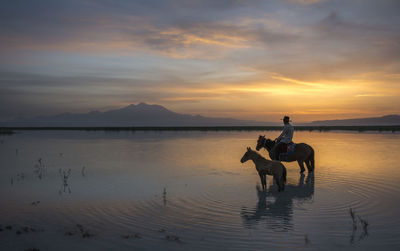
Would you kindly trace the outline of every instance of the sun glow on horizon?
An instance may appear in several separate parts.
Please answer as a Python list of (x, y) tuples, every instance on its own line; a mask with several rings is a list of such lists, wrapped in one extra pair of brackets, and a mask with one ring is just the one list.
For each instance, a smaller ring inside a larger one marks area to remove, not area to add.
[(284, 114), (290, 114), (300, 121), (381, 116), (389, 114), (400, 114), (400, 63), (398, 59), (400, 18), (396, 11), (400, 3), (350, 3), (346, 5), (329, 1), (303, 0), (252, 2), (234, 1), (230, 3), (167, 0), (165, 3), (127, 1), (99, 2), (77, 0), (73, 2), (54, 2), (43, 6), (30, 1), (20, 5), (10, 2), (3, 5), (4, 14), (0, 18), (5, 28), (0, 31), (0, 101), (0, 121), (20, 116), (46, 115), (67, 112), (84, 112), (142, 102), (162, 105), (176, 112), (208, 116), (269, 121), (278, 120)]

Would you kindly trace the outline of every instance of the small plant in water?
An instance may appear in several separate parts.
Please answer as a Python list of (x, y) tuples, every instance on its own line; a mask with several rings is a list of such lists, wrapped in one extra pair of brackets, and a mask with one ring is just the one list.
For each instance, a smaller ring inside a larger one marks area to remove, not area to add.
[(78, 229), (82, 236), (82, 238), (89, 238), (94, 236), (94, 234), (90, 233), (88, 229), (86, 229), (80, 224), (76, 224), (76, 226)]
[(306, 245), (310, 244), (310, 241), (307, 234), (304, 236), (304, 240)]
[(30, 204), (36, 206), (40, 203), (40, 202), (41, 201), (35, 201)]
[[(350, 207), (349, 212), (352, 220), (353, 226), (353, 228), (352, 233), (350, 237), (350, 243), (353, 244), (354, 242), (355, 236), (357, 231), (357, 227), (358, 223), (359, 222), (362, 228), (362, 232), (359, 237), (358, 240), (360, 241), (366, 237), (368, 236), (368, 229), (369, 223), (364, 219), (360, 217), (362, 216), (356, 215), (355, 211), (351, 208)], [(357, 220), (358, 217), (358, 221)]]
[(42, 161), (42, 158), (39, 158), (37, 163), (34, 166), (35, 169), (34, 172), (38, 177), (39, 179), (43, 179), (42, 178), (47, 172), (46, 166), (45, 165)]
[(140, 234), (141, 233), (137, 233), (133, 234), (129, 234), (121, 235), (122, 238), (126, 239), (133, 238), (140, 239), (142, 238)]
[(25, 178), (25, 174), (22, 172), (18, 172), (15, 177), (15, 180), (13, 176), (10, 178), (10, 182), (12, 186), (14, 183), (14, 181), (19, 182), (24, 180)]
[(163, 194), (162, 198), (163, 196), (163, 205), (166, 206), (167, 202), (166, 196), (167, 194), (166, 189), (164, 186)]
[(354, 210), (351, 208), (349, 210), (350, 215), (352, 219), (353, 226), (353, 230), (354, 232), (357, 228), (357, 221), (356, 219)]
[(62, 185), (59, 191), (60, 196), (64, 191), (65, 194), (68, 190), (68, 193), (71, 193), (71, 191), (70, 187), (68, 183), (68, 180), (71, 174), (71, 169), (65, 170), (60, 168), (59, 171), (60, 176), (62, 181)]
[(17, 181), (24, 180), (25, 176), (26, 175), (22, 172), (16, 174), (18, 175), (15, 177), (17, 177)]
[(364, 233), (366, 234), (364, 235), (368, 235), (368, 226), (369, 224), (366, 220), (362, 219), (359, 215), (358, 217), (361, 225), (362, 225)]
[(85, 171), (86, 167), (84, 165), (81, 170), (82, 177), (85, 177), (86, 173), (85, 175)]
[(166, 235), (166, 240), (173, 241), (180, 243), (181, 243), (181, 240), (179, 236), (173, 235)]

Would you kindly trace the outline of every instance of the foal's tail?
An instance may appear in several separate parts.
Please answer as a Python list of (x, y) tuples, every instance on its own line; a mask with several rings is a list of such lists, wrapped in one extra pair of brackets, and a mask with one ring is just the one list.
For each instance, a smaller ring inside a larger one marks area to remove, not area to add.
[(310, 163), (310, 165), (312, 169), (313, 172), (315, 168), (315, 162), (314, 158), (315, 156), (313, 148), (311, 148), (311, 152), (308, 160)]

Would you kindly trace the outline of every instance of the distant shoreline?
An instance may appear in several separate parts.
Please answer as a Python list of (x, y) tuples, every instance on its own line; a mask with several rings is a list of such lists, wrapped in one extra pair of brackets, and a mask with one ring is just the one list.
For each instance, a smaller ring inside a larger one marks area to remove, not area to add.
[[(0, 127), (0, 134), (12, 134), (16, 131), (41, 131), (45, 130), (81, 131), (278, 131), (282, 130), (283, 126), (181, 126), (176, 126), (156, 127), (151, 126), (147, 127)], [(388, 132), (395, 132), (400, 131), (400, 125), (396, 125), (392, 126), (295, 126), (295, 131), (354, 131), (363, 132), (367, 131)]]

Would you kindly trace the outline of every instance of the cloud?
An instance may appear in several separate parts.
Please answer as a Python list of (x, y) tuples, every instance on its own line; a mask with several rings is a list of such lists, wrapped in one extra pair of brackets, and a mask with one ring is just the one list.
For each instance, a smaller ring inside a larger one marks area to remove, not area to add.
[(290, 2), (303, 5), (310, 5), (319, 3), (324, 1), (326, 0), (290, 0)]
[(0, 18), (4, 28), (1, 32), (0, 49), (6, 51), (11, 49), (84, 51), (118, 50), (147, 50), (171, 56), (184, 57), (209, 57), (224, 49), (247, 48), (256, 44), (271, 45), (292, 42), (297, 34), (291, 34), (281, 30), (273, 30), (258, 23), (256, 27), (234, 24), (241, 21), (242, 16), (235, 14), (236, 8), (244, 8), (255, 7), (259, 1), (170, 1), (170, 5), (159, 2), (155, 3), (151, 1), (140, 2), (130, 1), (120, 1), (113, 4), (109, 1), (87, 1), (57, 2), (51, 1), (44, 4), (40, 4), (29, 2), (18, 8), (12, 3), (4, 4), (2, 12), (8, 13)]
[[(398, 13), (399, 1), (318, 1), (308, 0), (266, 1), (257, 0), (195, 1), (174, 0), (166, 1), (150, 1), (73, 0), (69, 1), (5, 1), (0, 7), (0, 24), (0, 85), (3, 107), (12, 105), (9, 111), (1, 110), (1, 116), (62, 111), (84, 111), (98, 107), (118, 106), (136, 101), (144, 101), (170, 105), (179, 110), (226, 112), (230, 114), (242, 105), (251, 106), (250, 110), (259, 110), (267, 98), (277, 104), (268, 108), (272, 115), (284, 109), (309, 112), (322, 110), (333, 112), (352, 105), (357, 112), (364, 101), (373, 99), (373, 104), (391, 109), (390, 105), (383, 100), (390, 92), (398, 96), (398, 74), (400, 70), (400, 19)], [(287, 104), (286, 98), (301, 108), (297, 110)], [(309, 99), (308, 103), (303, 100), (305, 96)]]

